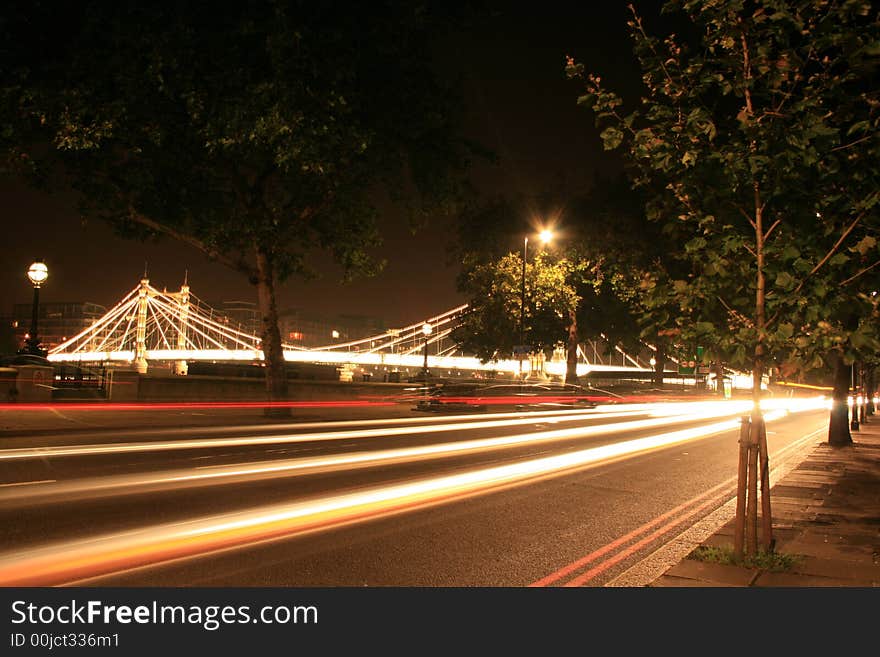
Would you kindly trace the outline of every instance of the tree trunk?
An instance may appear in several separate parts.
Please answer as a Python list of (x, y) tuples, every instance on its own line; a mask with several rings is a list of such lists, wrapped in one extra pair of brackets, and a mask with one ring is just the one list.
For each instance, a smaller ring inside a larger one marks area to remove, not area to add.
[(571, 384), (578, 384), (577, 366), (578, 356), (577, 352), (578, 348), (578, 334), (577, 319), (575, 309), (570, 309), (569, 314), (570, 323), (568, 330), (567, 359), (565, 382)]
[[(287, 401), (288, 392), (286, 368), (278, 323), (278, 316), (275, 299), (275, 283), (272, 256), (265, 247), (256, 246), (256, 254), (257, 278), (256, 283), (261, 321), (261, 335), (266, 373), (266, 383), (267, 397), (270, 402)], [(265, 410), (266, 416), (279, 417), (290, 416), (291, 412), (289, 407), (268, 406)]]
[(830, 357), (834, 370), (834, 383), (832, 397), (832, 407), (830, 412), (828, 441), (829, 445), (839, 446), (852, 445), (849, 418), (849, 410), (847, 402), (850, 387), (851, 367), (845, 363), (842, 354), (836, 352)]

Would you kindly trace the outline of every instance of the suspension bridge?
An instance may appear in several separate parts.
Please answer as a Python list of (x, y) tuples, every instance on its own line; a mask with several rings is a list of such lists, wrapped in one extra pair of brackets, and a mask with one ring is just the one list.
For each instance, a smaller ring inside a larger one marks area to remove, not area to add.
[[(235, 362), (262, 362), (263, 355), (260, 337), (231, 325), (227, 318), (199, 300), (185, 283), (178, 291), (159, 290), (145, 277), (103, 316), (87, 328), (50, 350), (49, 361), (64, 363), (128, 365), (145, 374), (151, 363), (171, 363), (174, 373), (186, 375), (190, 361)], [(528, 373), (537, 367), (546, 374), (565, 375), (565, 357), (538, 363), (533, 358), (524, 361), (504, 359), (486, 362), (463, 353), (450, 336), (465, 308), (465, 304), (407, 326), (354, 340), (310, 348), (282, 343), (284, 358), (288, 362), (333, 364), (346, 367), (365, 367), (418, 368), (423, 365), (423, 350), (431, 349), (430, 369), (474, 373), (491, 371), (504, 374)], [(601, 370), (649, 372), (649, 364), (617, 348), (622, 360), (620, 365), (601, 364), (595, 347), (592, 363), (583, 349), (579, 348), (578, 376)]]

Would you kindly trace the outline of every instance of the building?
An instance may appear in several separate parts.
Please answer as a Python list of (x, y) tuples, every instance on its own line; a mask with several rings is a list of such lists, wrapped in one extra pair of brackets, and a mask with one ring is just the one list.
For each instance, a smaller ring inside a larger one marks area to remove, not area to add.
[(245, 301), (233, 300), (235, 301), (223, 301), (219, 308), (214, 309), (215, 313), (222, 316), (221, 320), (229, 327), (251, 335), (260, 336), (261, 330), (261, 325), (260, 314), (256, 303)]
[[(107, 307), (91, 302), (40, 302), (38, 306), (38, 320), (37, 331), (41, 347), (48, 350), (83, 331), (107, 313)], [(31, 327), (32, 319), (32, 304), (14, 304), (12, 316), (7, 320), (19, 348), (23, 346)]]
[(369, 316), (341, 314), (333, 316), (310, 312), (299, 309), (287, 309), (279, 313), (279, 325), (283, 342), (295, 346), (306, 348), (312, 348), (344, 343), (384, 333), (387, 325), (383, 319)]
[[(336, 343), (342, 343), (384, 333), (387, 329), (384, 320), (380, 318), (353, 314), (331, 315), (307, 311), (299, 308), (292, 308), (279, 311), (279, 328), (282, 342), (289, 345), (306, 348), (322, 347)], [(260, 314), (257, 304), (253, 302), (235, 300), (222, 302), (211, 310), (213, 318), (217, 321), (232, 328), (260, 337), (261, 333), (261, 323)]]

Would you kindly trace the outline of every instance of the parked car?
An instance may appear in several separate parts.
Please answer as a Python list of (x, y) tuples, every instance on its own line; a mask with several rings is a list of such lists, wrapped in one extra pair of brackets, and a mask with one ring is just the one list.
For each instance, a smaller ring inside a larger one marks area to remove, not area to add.
[(596, 391), (578, 385), (548, 382), (542, 383), (468, 384), (441, 384), (426, 391), (425, 398), (417, 402), (417, 409), (424, 411), (446, 411), (527, 410), (539, 410), (573, 408), (591, 408), (596, 406), (600, 396)]
[(45, 357), (32, 354), (13, 354), (11, 355), (0, 355), (0, 366), (25, 365), (37, 365), (52, 366), (53, 364)]

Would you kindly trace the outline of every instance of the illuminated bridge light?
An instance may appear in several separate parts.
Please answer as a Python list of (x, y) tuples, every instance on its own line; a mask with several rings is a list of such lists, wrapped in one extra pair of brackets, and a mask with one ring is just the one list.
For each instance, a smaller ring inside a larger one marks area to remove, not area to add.
[[(95, 362), (132, 363), (152, 361), (213, 361), (258, 362), (264, 359), (259, 336), (231, 328), (228, 323), (215, 319), (220, 315), (196, 299), (186, 285), (178, 292), (160, 291), (144, 279), (117, 304), (91, 326), (52, 349), (47, 357), (52, 362)], [(289, 362), (305, 362), (377, 367), (421, 368), (423, 344), (447, 346), (430, 357), (435, 370), (473, 373), (486, 371), (515, 373), (520, 371), (520, 361), (510, 359), (485, 363), (474, 357), (454, 355), (461, 350), (451, 341), (451, 333), (468, 304), (464, 304), (410, 325), (352, 341), (336, 342), (311, 349), (293, 344), (282, 344), (284, 359)], [(644, 373), (652, 371), (650, 366), (643, 367), (617, 347), (630, 362), (630, 366), (613, 366), (579, 362), (577, 368), (578, 377), (602, 370), (625, 371)], [(564, 363), (546, 362), (543, 371), (553, 375), (564, 375)], [(424, 336), (421, 327), (426, 323), (432, 327), (431, 336)], [(294, 332), (290, 338), (298, 342), (302, 335)]]

